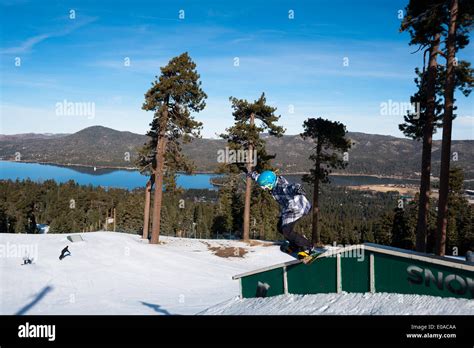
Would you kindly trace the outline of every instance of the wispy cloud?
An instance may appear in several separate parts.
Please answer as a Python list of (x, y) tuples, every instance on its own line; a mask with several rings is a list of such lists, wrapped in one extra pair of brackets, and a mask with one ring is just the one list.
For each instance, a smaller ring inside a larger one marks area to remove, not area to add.
[(97, 20), (97, 17), (83, 17), (79, 20), (80, 19), (68, 20), (73, 22), (65, 26), (61, 30), (55, 31), (49, 30), (45, 33), (40, 34), (32, 36), (14, 46), (8, 47), (1, 50), (0, 49), (0, 53), (5, 54), (22, 54), (31, 52), (34, 47), (44, 41), (51, 38), (65, 36), (82, 27)]
[[(343, 66), (344, 53), (321, 49), (319, 52), (311, 51), (303, 51), (289, 46), (284, 53), (281, 48), (269, 48), (267, 53), (263, 54), (235, 54), (222, 54), (211, 56), (197, 55), (193, 57), (203, 78), (208, 77), (219, 83), (226, 81), (234, 85), (241, 80), (246, 80), (244, 76), (252, 76), (261, 82), (277, 84), (293, 82), (313, 81), (322, 77), (342, 77), (391, 79), (411, 81), (414, 75), (402, 65), (386, 59), (391, 52), (373, 53), (369, 60), (363, 52), (353, 52), (350, 56), (350, 63), (348, 67)], [(174, 52), (161, 52), (158, 56), (155, 51), (152, 56), (140, 54), (127, 55), (130, 59), (130, 66), (126, 67), (122, 57), (114, 57), (114, 59), (99, 59), (88, 64), (96, 67), (122, 70), (127, 69), (131, 72), (138, 73), (156, 73), (160, 67), (165, 65)], [(239, 66), (234, 65), (236, 56), (239, 60)]]
[(232, 44), (236, 44), (244, 42), (248, 42), (253, 40), (256, 38), (253, 36), (246, 36), (248, 37), (243, 37), (235, 39), (234, 38), (231, 42)]
[[(136, 59), (132, 56), (133, 57), (117, 57), (117, 59), (111, 60), (99, 60), (95, 62), (92, 62), (88, 65), (96, 67), (119, 70), (126, 72), (127, 71), (138, 73), (155, 73), (159, 72), (159, 68), (165, 65), (168, 61), (170, 57), (162, 57), (154, 59)], [(129, 66), (125, 65), (125, 58), (129, 58)]]
[(53, 35), (49, 33), (46, 34), (42, 34), (28, 38), (28, 39), (16, 46), (10, 47), (5, 49), (1, 51), (1, 53), (8, 54), (18, 54), (28, 52), (37, 44), (51, 37)]
[(38, 88), (59, 89), (63, 90), (63, 86), (61, 86), (57, 80), (48, 76), (43, 75), (31, 74), (27, 75), (19, 76), (19, 74), (13, 74), (4, 72), (3, 76), (4, 78), (2, 82), (2, 86), (24, 87), (29, 88)]

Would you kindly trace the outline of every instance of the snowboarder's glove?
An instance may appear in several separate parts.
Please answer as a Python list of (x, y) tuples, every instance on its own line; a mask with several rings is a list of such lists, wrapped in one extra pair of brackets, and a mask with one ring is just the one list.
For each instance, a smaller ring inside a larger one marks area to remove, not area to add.
[(305, 195), (306, 193), (302, 185), (298, 184), (295, 184), (294, 191), (295, 194), (298, 195)]
[(246, 177), (250, 178), (255, 181), (257, 181), (258, 177), (259, 177), (259, 173), (255, 172), (257, 171), (253, 171), (248, 173), (247, 172)]

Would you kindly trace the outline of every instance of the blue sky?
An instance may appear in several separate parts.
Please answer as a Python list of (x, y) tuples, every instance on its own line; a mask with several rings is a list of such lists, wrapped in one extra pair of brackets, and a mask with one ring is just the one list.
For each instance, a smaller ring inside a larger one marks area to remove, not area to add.
[[(414, 67), (423, 65), (421, 53), (411, 54), (417, 48), (408, 46), (408, 34), (399, 32), (400, 20), (397, 12), (404, 9), (408, 0), (322, 1), (247, 1), (87, 1), (39, 1), (3, 0), (1, 4), (0, 20), (1, 32), (0, 60), (1, 70), (1, 133), (8, 134), (32, 132), (71, 133), (92, 125), (102, 125), (116, 129), (145, 133), (153, 115), (141, 110), (144, 94), (160, 68), (171, 58), (187, 51), (197, 64), (204, 90), (208, 95), (207, 108), (195, 117), (204, 123), (203, 137), (214, 137), (233, 123), (228, 96), (255, 100), (264, 91), (269, 104), (278, 107), (277, 113), (281, 115), (280, 123), (287, 129), (287, 134), (299, 133), (304, 120), (309, 117), (323, 117), (343, 122), (350, 131), (403, 136), (397, 129), (402, 117), (395, 112), (388, 116), (381, 113), (381, 103), (407, 103), (414, 90)], [(474, 114), (473, 97), (465, 97), (457, 93), (458, 119), (454, 122), (453, 139), (474, 139)], [(76, 103), (94, 103), (95, 115), (57, 115), (56, 104), (65, 101)], [(474, 51), (471, 45), (460, 53), (458, 58), (472, 60)], [(289, 18), (289, 10), (294, 10), (294, 19)], [(75, 19), (70, 18), (71, 10), (75, 10)], [(235, 58), (239, 58), (239, 66), (235, 66)], [(178, 17), (184, 10), (184, 20)], [(128, 57), (130, 65), (123, 64)]]

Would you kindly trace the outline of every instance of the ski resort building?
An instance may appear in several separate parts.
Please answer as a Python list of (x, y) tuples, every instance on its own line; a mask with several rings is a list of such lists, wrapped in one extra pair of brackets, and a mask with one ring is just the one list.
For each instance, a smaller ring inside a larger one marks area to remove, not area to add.
[(305, 264), (298, 260), (283, 263), (234, 276), (233, 279), (240, 281), (241, 297), (245, 298), (262, 297), (286, 294), (307, 294), (353, 292), (359, 293), (376, 292), (425, 295), (474, 299), (474, 263), (456, 259), (417, 252), (369, 243), (365, 244), (330, 250), (321, 255), (310, 264)]

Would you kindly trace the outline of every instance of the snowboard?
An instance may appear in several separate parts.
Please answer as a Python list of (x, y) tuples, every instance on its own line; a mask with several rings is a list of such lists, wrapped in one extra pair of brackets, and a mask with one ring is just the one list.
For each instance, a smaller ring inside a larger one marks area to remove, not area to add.
[(24, 262), (20, 265), (29, 265), (34, 264), (34, 259), (24, 258), (23, 261)]
[(325, 252), (315, 252), (309, 255), (307, 253), (307, 256), (302, 259), (302, 262), (307, 265), (310, 264), (315, 261), (318, 257), (324, 253)]
[(296, 259), (301, 260), (305, 264), (309, 264), (313, 262), (317, 257), (323, 253), (322, 251), (309, 254), (307, 252), (299, 250), (295, 247), (291, 245), (288, 242), (284, 242), (280, 247), (281, 251), (290, 255)]
[(298, 255), (299, 251), (298, 249), (292, 246), (287, 242), (285, 242), (281, 245), (280, 246), (280, 251), (281, 251), (297, 259), (298, 259)]

